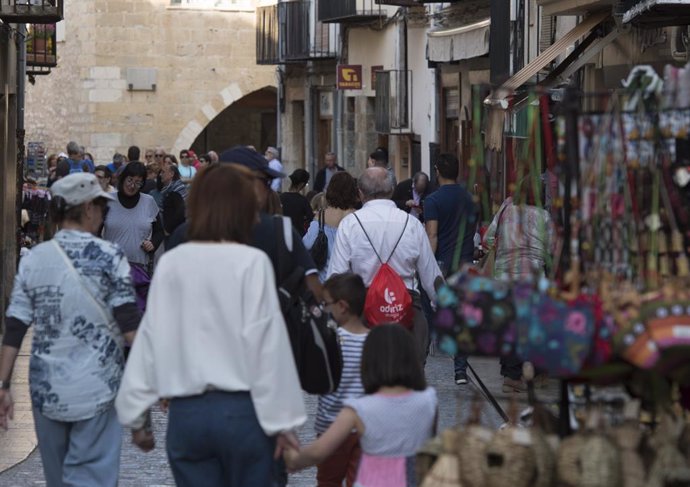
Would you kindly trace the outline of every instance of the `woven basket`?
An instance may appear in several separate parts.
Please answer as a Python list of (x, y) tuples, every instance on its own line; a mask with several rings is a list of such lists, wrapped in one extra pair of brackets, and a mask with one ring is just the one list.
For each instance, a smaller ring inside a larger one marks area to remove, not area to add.
[(477, 424), (472, 424), (464, 428), (460, 436), (458, 452), (460, 468), (460, 476), (463, 487), (484, 487), (484, 468), (486, 448), (492, 438), (493, 432), (487, 428)]
[(620, 453), (614, 443), (606, 436), (599, 434), (592, 434), (587, 436), (579, 455), (579, 460), (581, 467), (581, 474), (579, 487), (621, 487), (622, 483), (621, 464), (621, 460)]
[(638, 451), (643, 435), (643, 433), (638, 424), (634, 422), (628, 422), (612, 430), (613, 436), (617, 444), (621, 450), (622, 482), (623, 487), (645, 487), (645, 483), (646, 473), (643, 461)]
[(441, 436), (443, 445), (443, 452), (428, 473), (419, 487), (461, 487), (459, 472), (459, 463), (457, 453), (457, 448), (459, 432), (454, 429), (449, 429), (442, 432)]
[(562, 440), (557, 453), (557, 475), (559, 486), (564, 487), (576, 487), (580, 485), (581, 475), (581, 471), (579, 463), (579, 455), (585, 443), (585, 437), (579, 433)]
[(650, 468), (647, 485), (650, 487), (665, 487), (671, 478), (676, 478), (688, 470), (688, 461), (678, 448), (680, 438), (682, 434), (684, 427), (682, 420), (674, 418), (666, 413), (660, 419), (659, 424), (655, 433), (650, 439), (650, 446), (656, 449), (656, 454), (653, 462)]
[(657, 449), (655, 459), (649, 471), (647, 487), (665, 487), (670, 478), (675, 477), (680, 473), (688, 470), (688, 465), (686, 459), (674, 444), (667, 443)]
[(533, 487), (552, 487), (556, 474), (556, 458), (555, 454), (542, 431), (534, 427), (531, 431), (537, 472), (537, 478)]
[(508, 427), (495, 433), (491, 441), (487, 446), (485, 456), (484, 465), (485, 487), (532, 487), (535, 483), (538, 473), (533, 440), (531, 431), (512, 427)]
[(443, 449), (442, 439), (439, 435), (427, 441), (417, 453), (415, 463), (415, 468), (417, 476), (417, 481), (416, 485), (420, 485), (434, 464), (442, 453)]

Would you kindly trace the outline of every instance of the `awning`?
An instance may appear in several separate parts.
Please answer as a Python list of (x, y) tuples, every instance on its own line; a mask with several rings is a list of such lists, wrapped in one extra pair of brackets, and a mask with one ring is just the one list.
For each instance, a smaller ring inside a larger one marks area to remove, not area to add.
[(505, 111), (508, 106), (507, 97), (524, 84), (581, 38), (590, 32), (602, 22), (612, 17), (610, 11), (596, 13), (587, 18), (545, 50), (538, 56), (510, 78), (498, 88), (492, 92), (490, 96), (485, 99), (485, 103), (492, 106), (491, 112), (489, 116), (489, 126), (486, 134), (485, 143), (486, 147), (497, 150), (502, 150), (503, 125), (505, 118)]
[(485, 55), (489, 53), (489, 41), (490, 17), (478, 22), (454, 28), (433, 31), (428, 33), (427, 56), (428, 60), (434, 62), (448, 62), (474, 58)]

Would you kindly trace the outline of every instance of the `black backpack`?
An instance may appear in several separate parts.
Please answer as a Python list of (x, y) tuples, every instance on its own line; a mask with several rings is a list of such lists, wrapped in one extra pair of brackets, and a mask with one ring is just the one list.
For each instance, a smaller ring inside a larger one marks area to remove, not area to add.
[(278, 294), (281, 308), (287, 327), (302, 389), (309, 394), (327, 394), (335, 391), (339, 384), (342, 371), (342, 357), (335, 324), (329, 322), (327, 314), (321, 311), (312, 294), (307, 288), (304, 275), (305, 269), (299, 266), (294, 265), (292, 224), (290, 218), (274, 217), (276, 232), (284, 238), (276, 238), (278, 262), (276, 273), (278, 277)]
[(319, 229), (318, 234), (310, 250), (310, 253), (318, 269), (321, 270), (325, 267), (328, 257), (328, 240), (324, 230), (324, 212), (323, 210), (319, 212)]

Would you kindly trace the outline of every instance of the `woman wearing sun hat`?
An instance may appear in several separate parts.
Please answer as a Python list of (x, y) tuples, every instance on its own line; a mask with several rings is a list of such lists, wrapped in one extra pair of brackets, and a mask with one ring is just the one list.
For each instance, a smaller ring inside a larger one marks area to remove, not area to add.
[[(117, 420), (113, 405), (124, 368), (123, 346), (125, 341), (132, 341), (140, 320), (127, 260), (119, 247), (95, 236), (102, 225), (111, 195), (103, 190), (94, 174), (74, 173), (55, 182), (52, 187), (51, 216), (60, 228), (52, 240), (37, 245), (21, 260), (6, 317), (6, 329), (0, 354), (0, 427), (6, 429), (14, 411), (9, 382), (19, 349), (29, 326), (34, 327), (29, 376), (34, 422), (47, 486), (63, 485), (65, 478), (74, 486), (117, 486), (122, 430)], [(137, 438), (146, 433), (141, 430), (134, 433)]]

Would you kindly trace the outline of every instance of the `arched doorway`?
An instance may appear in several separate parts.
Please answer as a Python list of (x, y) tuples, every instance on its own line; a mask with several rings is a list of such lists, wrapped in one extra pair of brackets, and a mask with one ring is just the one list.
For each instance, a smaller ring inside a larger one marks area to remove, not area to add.
[(277, 142), (276, 113), (276, 89), (272, 87), (266, 87), (248, 94), (230, 105), (217, 115), (201, 132), (197, 137), (191, 147), (197, 154), (202, 154), (212, 150), (219, 152), (230, 147), (240, 144), (245, 145), (253, 145), (261, 154), (269, 146), (275, 146)]

